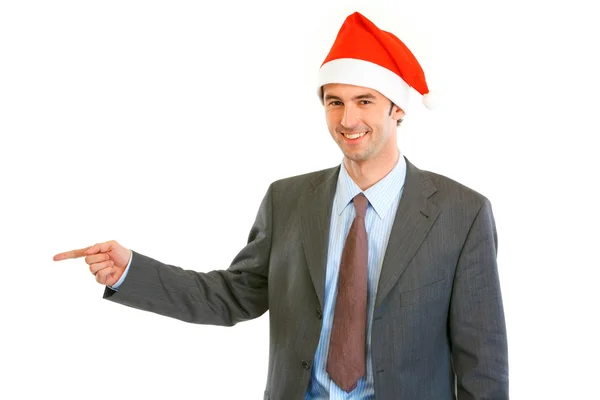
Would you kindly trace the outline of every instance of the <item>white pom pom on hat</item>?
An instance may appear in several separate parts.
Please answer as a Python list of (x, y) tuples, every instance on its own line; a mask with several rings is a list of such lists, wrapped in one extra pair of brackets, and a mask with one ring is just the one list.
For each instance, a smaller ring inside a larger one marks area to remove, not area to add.
[(429, 109), (430, 110), (434, 110), (438, 105), (438, 100), (439, 100), (432, 92), (428, 92), (422, 96), (422, 101), (425, 107)]
[(423, 70), (414, 55), (403, 42), (391, 33), (380, 29), (362, 14), (355, 12), (346, 18), (338, 33), (333, 45), (321, 66), (318, 75), (318, 94), (322, 99), (322, 86), (329, 83), (339, 83), (367, 87), (377, 90), (405, 111), (409, 106), (411, 88), (422, 95), (422, 101), (425, 107), (431, 110), (436, 107), (437, 100), (429, 91)]

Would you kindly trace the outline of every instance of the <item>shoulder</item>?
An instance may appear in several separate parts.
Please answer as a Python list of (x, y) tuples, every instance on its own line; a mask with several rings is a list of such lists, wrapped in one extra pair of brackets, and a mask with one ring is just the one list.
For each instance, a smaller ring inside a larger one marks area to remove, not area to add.
[(271, 185), (272, 190), (276, 192), (298, 197), (307, 190), (316, 188), (320, 184), (337, 178), (340, 169), (340, 165), (329, 168), (305, 173), (280, 179), (272, 182)]
[(440, 173), (424, 169), (420, 169), (411, 164), (410, 168), (414, 169), (412, 172), (419, 176), (422, 187), (429, 187), (433, 188), (430, 199), (444, 208), (459, 208), (463, 210), (478, 210), (485, 204), (489, 204), (490, 202), (486, 195), (458, 181)]

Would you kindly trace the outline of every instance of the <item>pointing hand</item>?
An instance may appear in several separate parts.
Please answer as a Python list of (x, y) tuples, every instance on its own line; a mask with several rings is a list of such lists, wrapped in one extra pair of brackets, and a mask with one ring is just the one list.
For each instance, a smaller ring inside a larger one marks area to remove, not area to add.
[(53, 257), (53, 261), (59, 261), (67, 259), (85, 257), (85, 262), (89, 265), (89, 269), (96, 278), (97, 282), (104, 285), (112, 286), (118, 281), (124, 272), (131, 256), (131, 251), (117, 243), (116, 241), (113, 240), (102, 243), (98, 243), (92, 246), (80, 249), (65, 252), (57, 254)]

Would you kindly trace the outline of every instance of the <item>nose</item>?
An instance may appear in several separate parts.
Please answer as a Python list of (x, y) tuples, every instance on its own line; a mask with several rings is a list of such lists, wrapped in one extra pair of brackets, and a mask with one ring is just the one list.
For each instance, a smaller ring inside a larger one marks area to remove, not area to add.
[(341, 121), (341, 125), (346, 128), (351, 128), (355, 126), (359, 123), (359, 110), (351, 105), (346, 105), (344, 108), (344, 112), (343, 117)]

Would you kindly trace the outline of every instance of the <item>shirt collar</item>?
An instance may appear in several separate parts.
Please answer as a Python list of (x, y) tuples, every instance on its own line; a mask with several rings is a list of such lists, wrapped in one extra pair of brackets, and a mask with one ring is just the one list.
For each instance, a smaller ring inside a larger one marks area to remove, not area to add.
[(349, 175), (345, 167), (343, 162), (342, 162), (338, 179), (333, 212), (339, 216), (350, 203), (355, 196), (362, 192), (364, 193), (373, 208), (380, 219), (384, 218), (394, 202), (399, 196), (405, 182), (406, 168), (406, 161), (401, 154), (398, 161), (392, 170), (385, 177), (365, 191), (362, 191)]

